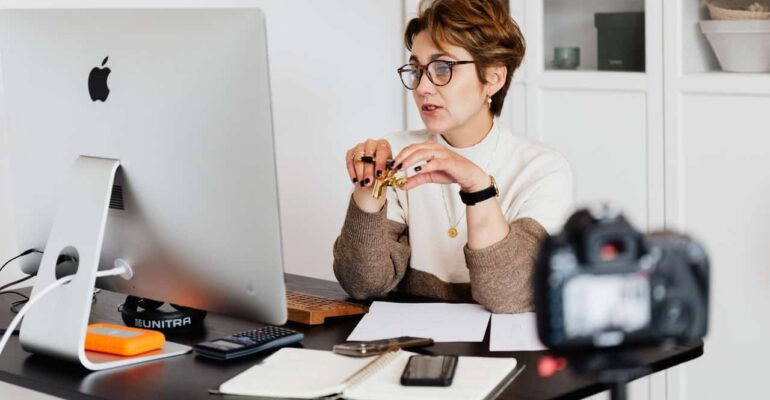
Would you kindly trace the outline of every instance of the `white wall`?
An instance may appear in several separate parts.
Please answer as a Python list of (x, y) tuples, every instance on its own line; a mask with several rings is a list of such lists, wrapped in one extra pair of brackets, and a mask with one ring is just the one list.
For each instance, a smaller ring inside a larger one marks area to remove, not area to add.
[[(0, 265), (18, 253), (16, 249), (15, 238), (13, 232), (13, 226), (12, 211), (10, 205), (10, 197), (8, 191), (9, 186), (8, 179), (8, 169), (9, 165), (8, 158), (8, 146), (5, 117), (4, 113), (3, 96), (0, 96)], [(13, 281), (23, 276), (20, 270), (13, 265), (8, 265), (0, 274), (0, 285)], [(0, 94), (2, 94), (2, 81), (0, 78)]]
[[(384, 136), (404, 127), (403, 89), (394, 70), (402, 64), (402, 2), (389, 0), (342, 0), (328, 1), (306, 0), (259, 0), (266, 14), (279, 180), (279, 187), (286, 272), (332, 279), (332, 246), (343, 222), (351, 186), (344, 164), (344, 151), (366, 138)], [(19, 252), (13, 242), (11, 208), (8, 204), (6, 170), (8, 149), (5, 143), (5, 128), (0, 133), (0, 204), (0, 260), (6, 260)], [(21, 276), (15, 266), (9, 266), (0, 276), (0, 283)]]

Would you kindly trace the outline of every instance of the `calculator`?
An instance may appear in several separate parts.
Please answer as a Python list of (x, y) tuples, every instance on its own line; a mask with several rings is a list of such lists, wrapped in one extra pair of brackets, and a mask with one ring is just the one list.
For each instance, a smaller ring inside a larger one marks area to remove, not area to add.
[(301, 333), (290, 329), (274, 326), (268, 326), (259, 329), (243, 332), (218, 339), (213, 340), (200, 343), (193, 346), (194, 351), (198, 354), (202, 356), (219, 360), (228, 360), (249, 355), (267, 350), (281, 347), (302, 341), (305, 336)]

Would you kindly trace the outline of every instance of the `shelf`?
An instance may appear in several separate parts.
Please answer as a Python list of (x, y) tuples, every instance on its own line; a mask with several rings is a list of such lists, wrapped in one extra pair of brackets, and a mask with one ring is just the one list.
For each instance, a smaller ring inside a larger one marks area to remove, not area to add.
[(699, 24), (700, 20), (706, 20), (710, 18), (707, 8), (700, 0), (676, 0), (680, 3), (678, 8), (682, 14), (679, 17), (677, 22), (681, 24), (681, 50), (683, 67), (684, 73), (692, 73), (715, 72), (721, 71), (719, 64), (713, 51), (705, 36), (701, 31)]
[(645, 0), (543, 0), (543, 33), (544, 41), (543, 54), (544, 69), (549, 70), (561, 71), (551, 67), (554, 56), (554, 47), (580, 47), (581, 69), (597, 71), (598, 60), (597, 51), (597, 30), (594, 24), (594, 14), (598, 12), (634, 12), (645, 11)]
[(679, 90), (685, 93), (708, 93), (727, 95), (770, 95), (770, 74), (764, 73), (758, 73), (754, 74), (744, 73), (716, 72), (698, 73), (686, 74), (681, 77), (679, 84)]
[[(682, 69), (685, 74), (720, 73), (722, 70), (714, 52), (706, 37), (702, 32), (699, 22), (705, 20), (711, 20), (710, 14), (705, 4), (699, 0), (676, 0), (675, 10), (679, 14), (675, 23), (680, 24), (681, 35), (678, 44), (681, 57)], [(738, 81), (753, 81), (755, 79), (739, 78)], [(770, 73), (759, 73), (767, 78), (770, 78)], [(731, 76), (744, 74), (726, 73)], [(745, 74), (750, 77), (755, 74)]]
[(621, 72), (601, 71), (579, 70), (548, 70), (536, 77), (532, 82), (543, 88), (554, 89), (600, 90), (607, 91), (646, 91), (648, 88), (648, 77), (646, 73), (640, 72)]

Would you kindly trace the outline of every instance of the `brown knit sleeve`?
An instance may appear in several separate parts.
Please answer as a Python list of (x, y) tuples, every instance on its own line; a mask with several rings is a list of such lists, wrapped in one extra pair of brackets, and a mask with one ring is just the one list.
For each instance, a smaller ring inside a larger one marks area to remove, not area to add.
[(351, 196), (345, 221), (340, 235), (335, 242), (333, 250), (334, 260), (333, 268), (335, 276), (341, 285), (351, 297), (358, 299), (382, 296), (394, 289), (405, 275), (409, 262), (411, 252), (409, 242), (407, 225), (387, 219), (387, 203), (378, 213), (367, 213), (358, 208)]
[(535, 259), (539, 250), (540, 241), (547, 236), (546, 230), (536, 220), (529, 218), (522, 218), (510, 223), (510, 232), (504, 239), (488, 247), (476, 250), (472, 250), (465, 246), (464, 251), (470, 274), (471, 288), (473, 299), (494, 313), (514, 313), (530, 311), (534, 308), (533, 301), (533, 281)]

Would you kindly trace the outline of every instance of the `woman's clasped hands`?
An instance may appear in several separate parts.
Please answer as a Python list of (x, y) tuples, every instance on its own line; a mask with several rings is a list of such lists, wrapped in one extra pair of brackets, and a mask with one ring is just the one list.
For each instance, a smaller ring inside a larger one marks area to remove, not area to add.
[(370, 192), (375, 181), (391, 170), (399, 172), (405, 171), (413, 167), (414, 174), (409, 176), (408, 181), (401, 189), (409, 190), (427, 183), (447, 184), (456, 183), (466, 192), (473, 192), (481, 190), (489, 186), (489, 177), (479, 166), (455, 152), (431, 140), (407, 146), (394, 158), (391, 147), (388, 141), (383, 139), (369, 139), (348, 150), (346, 154), (346, 165), (351, 180), (356, 186), (356, 192)]

